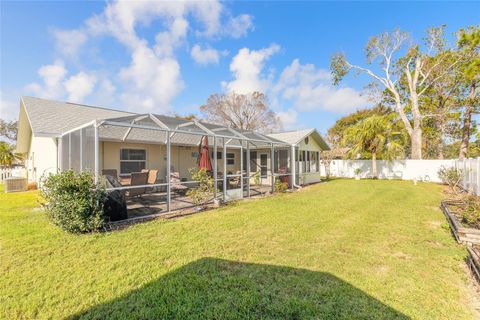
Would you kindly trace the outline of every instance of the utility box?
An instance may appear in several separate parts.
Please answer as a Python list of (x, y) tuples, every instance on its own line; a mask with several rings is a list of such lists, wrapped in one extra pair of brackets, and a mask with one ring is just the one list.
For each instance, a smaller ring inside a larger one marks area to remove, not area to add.
[(24, 191), (28, 190), (27, 189), (27, 178), (17, 177), (11, 177), (4, 180), (5, 188), (5, 193)]

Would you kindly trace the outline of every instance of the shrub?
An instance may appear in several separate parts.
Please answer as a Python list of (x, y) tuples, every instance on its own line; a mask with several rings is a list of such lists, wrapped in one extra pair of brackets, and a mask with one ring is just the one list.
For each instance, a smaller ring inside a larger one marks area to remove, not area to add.
[(199, 184), (198, 186), (187, 191), (187, 196), (192, 199), (195, 205), (200, 206), (204, 206), (212, 197), (214, 189), (214, 183), (213, 179), (208, 172), (204, 169), (199, 169), (193, 168), (189, 170), (192, 176), (192, 179), (198, 182)]
[(106, 198), (106, 193), (104, 187), (96, 186), (94, 182), (94, 176), (90, 173), (79, 173), (69, 170), (61, 173), (42, 177), (40, 193), (42, 206), (44, 207), (48, 218), (56, 225), (68, 232), (77, 233), (92, 232), (100, 229), (105, 225), (106, 221), (103, 210), (104, 202)]
[(441, 179), (443, 183), (448, 185), (451, 188), (452, 192), (456, 194), (458, 190), (458, 186), (463, 178), (463, 170), (454, 168), (455, 167), (449, 167), (441, 166), (437, 173), (439, 178)]
[(356, 168), (354, 171), (354, 175), (356, 176), (360, 176), (360, 175), (362, 172), (361, 168)]
[(461, 216), (462, 222), (472, 227), (480, 229), (480, 197), (471, 195), (469, 195), (464, 198), (465, 206), (461, 212)]
[(286, 192), (288, 188), (288, 184), (279, 180), (277, 180), (274, 185), (274, 188), (275, 192), (284, 193)]

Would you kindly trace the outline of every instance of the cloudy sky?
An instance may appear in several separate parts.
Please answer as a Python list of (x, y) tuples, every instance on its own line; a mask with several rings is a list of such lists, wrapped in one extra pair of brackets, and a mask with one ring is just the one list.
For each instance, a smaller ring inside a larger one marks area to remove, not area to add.
[(347, 113), (371, 105), (362, 90), (369, 80), (362, 77), (350, 77), (339, 87), (332, 87), (328, 68), (331, 55), (337, 51), (345, 52), (350, 60), (359, 64), (364, 63), (363, 49), (370, 36), (398, 27), (411, 33), (414, 40), (421, 41), (425, 28), (446, 24), (449, 35), (462, 27), (480, 23), (480, 2), (420, 2), (387, 3), (375, 2), (234, 2), (78, 2), (17, 2), (1, 1), (0, 117), (11, 119), (17, 117), (20, 96), (27, 95), (102, 106), (139, 112), (190, 114), (198, 112), (198, 107), (213, 93), (261, 91), (267, 93), (271, 106), (280, 116), (286, 129), (316, 127), (323, 133), (338, 118)]

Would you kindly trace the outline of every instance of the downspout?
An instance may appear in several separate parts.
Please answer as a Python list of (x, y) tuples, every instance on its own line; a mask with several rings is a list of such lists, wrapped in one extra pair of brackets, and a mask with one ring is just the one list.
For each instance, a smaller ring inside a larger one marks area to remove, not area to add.
[(292, 170), (292, 185), (293, 187), (298, 189), (302, 189), (302, 187), (296, 184), (296, 161), (296, 145), (292, 143), (291, 148), (292, 159), (291, 163), (293, 164), (292, 167), (291, 172)]

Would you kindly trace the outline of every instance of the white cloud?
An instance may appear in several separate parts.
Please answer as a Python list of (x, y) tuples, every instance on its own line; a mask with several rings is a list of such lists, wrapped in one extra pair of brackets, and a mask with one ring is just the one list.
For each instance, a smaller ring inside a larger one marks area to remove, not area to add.
[(349, 87), (334, 87), (331, 83), (331, 77), (328, 71), (321, 69), (317, 69), (313, 64), (308, 64), (302, 65), (297, 58), (282, 71), (279, 80), (272, 89), (273, 93), (283, 99), (292, 101), (297, 110), (304, 111), (320, 111), (322, 110), (341, 114), (350, 112), (369, 105), (368, 99), (362, 95), (359, 91)]
[(15, 119), (19, 118), (18, 117), (18, 109), (19, 103), (7, 99), (2, 91), (0, 91), (0, 119), (7, 120), (7, 121)]
[(67, 79), (64, 84), (68, 95), (68, 99), (73, 102), (83, 102), (84, 98), (92, 93), (97, 80), (96, 76), (92, 74), (88, 74), (84, 72), (79, 72), (79, 73)]
[(61, 98), (64, 94), (64, 90), (63, 81), (67, 73), (67, 71), (62, 60), (56, 60), (53, 64), (49, 65), (45, 65), (39, 68), (37, 72), (39, 76), (42, 80), (42, 84), (32, 83), (26, 86), (26, 90), (40, 97), (53, 99), (57, 99)]
[(253, 16), (246, 14), (242, 14), (236, 17), (232, 17), (228, 22), (225, 28), (227, 34), (234, 38), (239, 38), (245, 36), (248, 32), (248, 31), (253, 29)]
[[(159, 112), (170, 112), (172, 100), (184, 89), (180, 65), (176, 55), (178, 48), (188, 45), (189, 35), (200, 38), (206, 47), (194, 46), (191, 52), (192, 57), (199, 64), (218, 63), (222, 53), (208, 46), (208, 41), (226, 36), (236, 38), (246, 35), (248, 31), (253, 29), (253, 17), (246, 15), (233, 16), (220, 1), (111, 1), (106, 4), (102, 12), (89, 17), (78, 29), (69, 30), (53, 29), (57, 53), (68, 61), (77, 59), (86, 43), (93, 37), (111, 37), (124, 46), (130, 56), (130, 62), (113, 70), (78, 70), (78, 74), (69, 78), (63, 61), (46, 66), (39, 73), (41, 81), (28, 85), (27, 89), (36, 95), (48, 98), (58, 99), (66, 97), (71, 100), (82, 100), (90, 96), (93, 101), (109, 101), (122, 102), (125, 106), (138, 111), (142, 108)], [(155, 23), (156, 33), (154, 43), (144, 37), (137, 30), (149, 28), (151, 23)]]
[(56, 50), (61, 53), (65, 56), (70, 58), (77, 59), (80, 48), (84, 45), (88, 38), (88, 37), (84, 30), (63, 30), (55, 29), (53, 32), (55, 39)]
[(144, 45), (139, 47), (133, 52), (131, 65), (125, 68), (120, 71), (120, 78), (127, 83), (124, 94), (121, 97), (126, 106), (130, 108), (141, 108), (149, 110), (155, 109), (158, 111), (165, 112), (169, 111), (171, 101), (183, 88), (183, 82), (180, 76), (180, 67), (176, 59), (168, 57), (160, 58), (156, 56), (153, 50)]
[(273, 44), (268, 47), (260, 50), (252, 50), (245, 48), (240, 49), (236, 56), (234, 56), (230, 65), (230, 69), (235, 79), (230, 82), (223, 82), (222, 85), (228, 92), (246, 93), (256, 91), (260, 91), (265, 92), (269, 85), (268, 79), (261, 74), (265, 63), (271, 56), (280, 50), (280, 46)]
[(195, 62), (201, 65), (216, 64), (218, 64), (220, 59), (220, 54), (217, 50), (210, 48), (201, 49), (200, 45), (196, 44), (192, 48), (190, 53)]
[(285, 111), (281, 111), (277, 112), (277, 114), (285, 130), (289, 130), (297, 128), (298, 113), (295, 109), (291, 108), (290, 108)]

